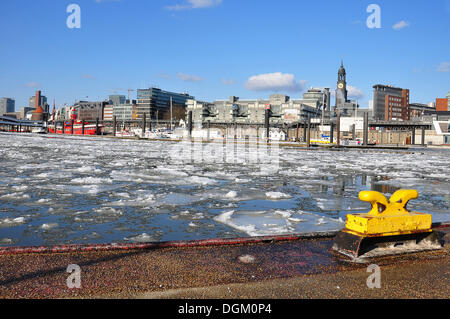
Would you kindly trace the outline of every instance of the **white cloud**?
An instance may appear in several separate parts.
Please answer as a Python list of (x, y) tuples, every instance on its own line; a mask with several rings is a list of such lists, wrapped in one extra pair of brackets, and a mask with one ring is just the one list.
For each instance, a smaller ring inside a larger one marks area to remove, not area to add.
[(181, 72), (180, 71), (177, 75), (178, 78), (184, 81), (191, 82), (199, 82), (204, 80), (204, 78), (200, 78), (199, 76), (186, 74)]
[(207, 8), (217, 6), (221, 4), (223, 0), (186, 0), (188, 1), (184, 3), (186, 4), (178, 4), (170, 6), (169, 6), (164, 7), (169, 10), (179, 11), (180, 10), (187, 10), (192, 9)]
[(410, 26), (410, 23), (403, 20), (399, 22), (394, 25), (393, 28), (395, 30), (399, 30)]
[(359, 88), (348, 85), (347, 87), (348, 95), (349, 98), (357, 99), (361, 99), (365, 97), (365, 94), (363, 90)]
[(296, 82), (294, 74), (284, 74), (280, 72), (275, 72), (277, 73), (272, 73), (256, 75), (249, 78), (245, 84), (246, 88), (252, 91), (278, 91), (299, 92), (303, 91), (307, 81), (303, 80)]
[[(362, 99), (366, 96), (364, 91), (362, 89), (349, 85), (347, 85), (347, 97), (351, 99), (358, 99), (358, 100)], [(336, 92), (334, 89), (330, 91), (332, 97), (334, 97), (336, 96)]]
[(440, 72), (450, 72), (450, 62), (443, 62), (439, 65), (438, 70)]

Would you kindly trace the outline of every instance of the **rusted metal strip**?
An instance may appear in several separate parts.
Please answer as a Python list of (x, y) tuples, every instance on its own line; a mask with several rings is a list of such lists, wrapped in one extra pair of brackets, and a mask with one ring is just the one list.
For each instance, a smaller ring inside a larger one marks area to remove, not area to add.
[(139, 250), (169, 248), (178, 248), (197, 247), (216, 246), (231, 245), (250, 244), (300, 240), (303, 239), (309, 239), (332, 238), (337, 234), (337, 231), (331, 232), (319, 232), (299, 234), (293, 234), (273, 236), (248, 237), (236, 238), (222, 238), (201, 240), (181, 241), (154, 242), (148, 243), (122, 243), (100, 244), (92, 244), (41, 246), (19, 247), (0, 247), (0, 255), (9, 255), (43, 253), (59, 253), (78, 252), (101, 251), (126, 250)]
[[(182, 241), (150, 242), (152, 243), (120, 243), (98, 244), (85, 244), (42, 246), (16, 247), (0, 247), (0, 255), (38, 254), (43, 253), (59, 253), (82, 252), (98, 251), (143, 250), (170, 248), (180, 248), (199, 247), (216, 246), (235, 245), (279, 242), (286, 241), (306, 240), (311, 240), (327, 238), (334, 238), (339, 231), (330, 231), (328, 232), (317, 232), (271, 236), (246, 237), (238, 238), (221, 238), (200, 240)], [(433, 223), (433, 229), (437, 229), (450, 228), (450, 222)]]

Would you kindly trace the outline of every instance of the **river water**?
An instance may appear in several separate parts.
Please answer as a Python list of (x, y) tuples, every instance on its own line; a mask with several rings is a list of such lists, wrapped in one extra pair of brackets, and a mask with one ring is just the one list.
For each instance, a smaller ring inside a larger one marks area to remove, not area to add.
[(345, 215), (350, 212), (368, 212), (371, 204), (358, 201), (358, 193), (362, 190), (374, 190), (382, 192), (388, 196), (399, 188), (418, 189), (419, 198), (410, 202), (408, 209), (433, 214), (433, 221), (450, 221), (450, 150), (417, 149), (413, 151), (349, 150), (336, 151), (321, 149), (311, 150), (273, 146), (269, 149), (252, 149), (252, 145), (181, 143), (156, 141), (122, 140), (108, 138), (0, 133), (0, 246), (21, 246), (49, 244), (143, 242), (252, 236), (339, 230), (344, 226)]

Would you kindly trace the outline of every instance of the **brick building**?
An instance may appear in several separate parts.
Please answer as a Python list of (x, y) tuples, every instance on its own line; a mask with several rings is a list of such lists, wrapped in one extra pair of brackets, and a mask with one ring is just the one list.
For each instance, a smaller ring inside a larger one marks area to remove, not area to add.
[(380, 120), (384, 120), (388, 121), (395, 120), (401, 120), (406, 121), (410, 120), (410, 111), (409, 107), (410, 103), (410, 93), (409, 89), (397, 88), (392, 86), (386, 85), (382, 85), (378, 84), (373, 87), (374, 88), (373, 99), (373, 104), (374, 118)]
[(405, 89), (402, 89), (401, 96), (393, 95), (385, 95), (385, 121), (397, 120), (410, 121), (409, 96), (409, 90)]
[(445, 111), (450, 111), (449, 104), (449, 99), (447, 98), (437, 98), (436, 101), (436, 111), (440, 112)]

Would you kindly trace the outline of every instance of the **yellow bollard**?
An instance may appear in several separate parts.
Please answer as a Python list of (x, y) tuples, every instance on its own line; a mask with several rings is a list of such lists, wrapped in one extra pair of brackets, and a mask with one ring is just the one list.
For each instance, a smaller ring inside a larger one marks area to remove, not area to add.
[[(382, 193), (371, 191), (364, 191), (359, 193), (359, 200), (371, 203), (372, 207), (370, 212), (362, 214), (348, 214), (346, 218), (346, 228), (337, 234), (335, 240), (333, 249), (345, 255), (356, 258), (378, 248), (378, 255), (389, 254), (393, 253), (425, 250), (438, 249), (442, 247), (437, 233), (432, 230), (432, 216), (429, 214), (408, 211), (406, 206), (410, 200), (418, 198), (418, 192), (414, 190), (401, 189), (394, 193), (388, 201)], [(395, 252), (395, 247), (398, 247), (397, 252)]]
[(386, 236), (419, 232), (431, 231), (432, 215), (415, 212), (409, 212), (406, 208), (407, 203), (412, 199), (416, 199), (419, 193), (415, 190), (399, 190), (390, 197), (389, 202), (384, 195), (380, 193), (372, 191), (364, 191), (359, 194), (359, 199), (363, 201), (370, 202), (372, 206), (372, 210), (366, 214), (351, 214), (347, 215), (346, 224), (346, 229), (364, 235), (373, 235)]

